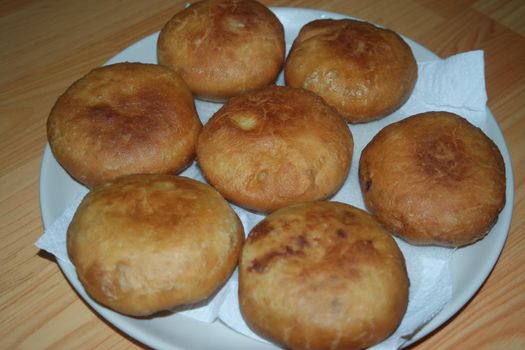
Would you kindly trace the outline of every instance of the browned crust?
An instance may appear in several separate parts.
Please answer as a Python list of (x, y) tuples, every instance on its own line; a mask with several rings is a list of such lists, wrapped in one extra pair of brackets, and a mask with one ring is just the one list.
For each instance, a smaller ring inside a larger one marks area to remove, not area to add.
[(381, 222), (401, 237), (414, 244), (434, 244), (448, 246), (462, 246), (483, 238), (496, 220), (505, 203), (505, 169), (503, 159), (496, 145), (480, 130), (461, 117), (448, 112), (430, 112), (420, 114), (390, 125), (380, 131), (364, 149), (361, 156), (359, 172), (360, 182), (366, 204), (377, 216)]
[(68, 229), (67, 244), (69, 255), (76, 268), (77, 274), (87, 293), (95, 300), (121, 313), (136, 316), (144, 316), (185, 304), (195, 303), (209, 297), (227, 280), (236, 265), (244, 236), (240, 220), (222, 197), (212, 187), (188, 178), (166, 175), (129, 175), (101, 184), (91, 191), (81, 203)]
[(275, 15), (265, 6), (256, 1), (248, 0), (212, 0), (198, 2), (176, 14), (162, 29), (158, 41), (157, 50), (159, 63), (168, 66), (180, 74), (197, 97), (214, 101), (223, 101), (244, 91), (273, 83), (281, 70), (285, 53), (284, 28)]
[(395, 242), (385, 229), (367, 213), (349, 205), (335, 202), (310, 202), (289, 207), (275, 211), (252, 229), (244, 245), (239, 266), (239, 298), (242, 314), (251, 328), (259, 334), (288, 348), (297, 349), (360, 349), (379, 343), (396, 329), (406, 311), (409, 284), (403, 256)]
[(313, 21), (305, 25), (294, 42), (285, 64), (285, 76), (286, 84), (293, 87), (302, 87), (317, 93), (333, 106), (351, 123), (364, 122), (383, 117), (398, 109), (409, 97), (417, 79), (417, 64), (410, 48), (398, 34), (390, 30), (379, 28), (368, 23), (349, 19), (336, 20), (325, 19)]
[(202, 126), (198, 118), (191, 93), (182, 79), (172, 71), (162, 66), (137, 63), (121, 63), (96, 69), (69, 87), (65, 93), (58, 98), (50, 114), (47, 124), (48, 139), (55, 158), (77, 180), (89, 187), (108, 179), (131, 173), (176, 173), (188, 165), (194, 157), (194, 147)]
[(222, 194), (228, 199), (242, 206), (259, 211), (271, 211), (284, 206), (303, 201), (327, 198), (340, 188), (347, 176), (351, 164), (353, 145), (352, 135), (343, 118), (319, 97), (305, 90), (286, 87), (271, 86), (252, 91), (231, 99), (211, 118), (204, 128), (197, 145), (197, 155), (198, 163), (207, 179)]

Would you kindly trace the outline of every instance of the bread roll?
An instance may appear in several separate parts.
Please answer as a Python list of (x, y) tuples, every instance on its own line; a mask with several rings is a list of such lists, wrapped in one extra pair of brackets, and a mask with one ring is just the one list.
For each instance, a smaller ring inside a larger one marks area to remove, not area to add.
[(246, 208), (266, 212), (299, 202), (326, 198), (335, 193), (345, 181), (351, 164), (353, 145), (352, 135), (343, 118), (318, 96), (306, 90), (275, 86), (270, 86), (242, 94), (229, 100), (208, 122), (203, 129), (197, 145), (197, 155), (198, 163), (207, 180), (227, 199)]
[(388, 126), (381, 130), (364, 149), (361, 156), (359, 170), (360, 183), (366, 205), (385, 226), (410, 243), (419, 244), (432, 244), (455, 247), (466, 245), (484, 237), (496, 220), (505, 203), (505, 168), (503, 159), (496, 145), (480, 130), (458, 115), (446, 112), (428, 112), (413, 116)]
[(343, 203), (319, 201), (300, 204), (284, 208), (274, 212), (252, 229), (244, 245), (239, 266), (239, 299), (241, 312), (252, 329), (260, 335), (291, 349), (360, 349), (371, 346), (383, 340), (397, 328), (407, 308), (409, 282), (402, 253), (391, 236), (373, 217), (364, 211)]
[(279, 20), (267, 7), (256, 1), (250, 0), (205, 0), (193, 4), (175, 15), (162, 29), (158, 41), (157, 51), (159, 63), (167, 66), (179, 73), (188, 84), (193, 93), (199, 98), (214, 101), (223, 101), (244, 91), (273, 83), (277, 78), (284, 60), (285, 51), (284, 30)]
[(120, 63), (95, 69), (69, 87), (65, 93), (58, 98), (48, 118), (47, 127), (48, 140), (56, 160), (78, 181), (90, 188), (103, 181), (122, 175), (137, 173), (177, 173), (193, 161), (195, 145), (202, 126), (195, 109), (192, 95), (184, 82), (176, 73), (162, 66), (138, 63)]
[(410, 48), (397, 33), (387, 29), (380, 28), (368, 23), (350, 19), (333, 20), (328, 18), (310, 22), (303, 27), (294, 42), (285, 66), (285, 76), (286, 84), (292, 87), (302, 87), (318, 94), (334, 107), (351, 123), (365, 122), (383, 117), (398, 109), (409, 97), (417, 79), (417, 64)]
[(70, 259), (74, 263), (78, 277), (88, 294), (96, 301), (120, 313), (135, 316), (145, 316), (182, 305), (192, 304), (210, 297), (228, 278), (237, 264), (244, 235), (242, 226), (237, 216), (224, 199), (210, 186), (185, 177), (152, 174), (154, 175), (128, 175), (100, 184), (85, 197), (76, 212), (67, 232), (67, 246)]

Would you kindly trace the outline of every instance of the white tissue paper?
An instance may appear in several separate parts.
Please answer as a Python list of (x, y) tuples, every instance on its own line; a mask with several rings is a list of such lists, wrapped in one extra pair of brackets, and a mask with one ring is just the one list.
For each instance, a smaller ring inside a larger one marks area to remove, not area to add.
[[(358, 182), (358, 161), (362, 150), (375, 134), (385, 126), (414, 114), (429, 111), (449, 111), (463, 116), (473, 124), (483, 129), (485, 123), (487, 99), (484, 80), (484, 60), (482, 51), (473, 51), (456, 55), (444, 60), (418, 62), (418, 80), (412, 96), (399, 110), (385, 118), (373, 122), (349, 126), (354, 137), (354, 155), (351, 170), (347, 180), (341, 189), (331, 200), (344, 202), (365, 209)], [(453, 250), (439, 247), (417, 247), (396, 239), (405, 257), (410, 283), (410, 291), (408, 309), (401, 324), (391, 337), (377, 345), (372, 349), (399, 349), (418, 330), (431, 320), (447, 303), (452, 295), (452, 283), (449, 265)], [(263, 341), (248, 328), (240, 313), (237, 295), (237, 271), (231, 278), (206, 305), (180, 312), (185, 315), (204, 322), (212, 322), (219, 319), (233, 329), (252, 338)], [(75, 199), (54, 224), (48, 227), (36, 243), (37, 247), (52, 253), (59, 259), (70, 263), (67, 255), (66, 242), (67, 227), (86, 190)], [(247, 235), (254, 225), (265, 216), (252, 213), (236, 206), (232, 205), (242, 221)], [(204, 123), (221, 106), (217, 104), (197, 102), (197, 110)], [(206, 182), (195, 164), (180, 174)]]

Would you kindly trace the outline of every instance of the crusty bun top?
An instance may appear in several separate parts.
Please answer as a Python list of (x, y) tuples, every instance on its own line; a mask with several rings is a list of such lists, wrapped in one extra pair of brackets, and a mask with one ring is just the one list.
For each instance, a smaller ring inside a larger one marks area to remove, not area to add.
[(222, 194), (228, 199), (242, 206), (259, 211), (271, 211), (291, 204), (309, 200), (324, 199), (338, 190), (345, 180), (351, 164), (353, 145), (352, 135), (343, 118), (316, 95), (306, 90), (275, 86), (271, 86), (251, 91), (231, 99), (209, 120), (199, 138), (197, 149), (198, 163), (208, 181)]
[(410, 95), (417, 79), (417, 64), (410, 48), (398, 34), (390, 30), (377, 27), (368, 23), (350, 19), (333, 20), (328, 18), (310, 22), (303, 27), (294, 42), (285, 66), (285, 74), (286, 84), (293, 87), (302, 87), (317, 93), (333, 106), (350, 122), (363, 122), (386, 116), (401, 106)]
[(65, 93), (58, 98), (49, 116), (47, 126), (49, 144), (57, 161), (76, 179), (90, 188), (105, 180), (126, 174), (137, 173), (173, 173), (179, 171), (190, 163), (194, 155), (194, 147), (202, 126), (196, 112), (191, 93), (182, 79), (175, 73), (167, 68), (157, 65), (137, 63), (121, 63), (95, 69), (69, 87)]
[(503, 159), (496, 145), (480, 130), (458, 115), (446, 112), (426, 112), (390, 125), (381, 130), (363, 150), (360, 161), (359, 176), (365, 203), (384, 225), (409, 242), (419, 244), (434, 244), (448, 246), (462, 246), (481, 239), (494, 223), (505, 202), (505, 168)]
[(291, 349), (361, 349), (382, 341), (397, 328), (406, 310), (409, 284), (403, 256), (394, 240), (382, 226), (367, 212), (343, 203), (322, 201), (305, 203), (287, 207), (274, 212), (252, 229), (244, 245), (239, 266), (239, 297), (241, 310), (248, 324), (259, 334)]
[(77, 274), (87, 293), (95, 300), (115, 310), (128, 315), (143, 316), (185, 304), (195, 303), (209, 297), (227, 280), (236, 265), (244, 237), (242, 226), (237, 216), (224, 199), (210, 186), (188, 178), (168, 175), (128, 175), (100, 184), (85, 197), (78, 208), (68, 229), (67, 244), (69, 256), (76, 268)]
[(285, 56), (284, 28), (275, 15), (267, 7), (256, 1), (250, 0), (206, 0), (195, 3), (178, 13), (163, 27), (158, 40), (157, 50), (159, 63), (168, 66), (180, 74), (197, 97), (214, 101), (221, 101), (247, 90), (273, 83), (279, 74)]

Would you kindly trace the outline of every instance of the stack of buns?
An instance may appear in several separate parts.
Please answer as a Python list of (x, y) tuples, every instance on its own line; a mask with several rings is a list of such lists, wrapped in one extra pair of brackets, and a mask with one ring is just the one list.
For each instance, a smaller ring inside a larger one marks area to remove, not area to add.
[[(285, 60), (283, 24), (268, 8), (254, 0), (202, 0), (180, 11), (161, 29), (157, 49), (159, 64), (123, 63), (95, 69), (70, 87), (55, 103), (48, 120), (48, 139), (55, 158), (70, 175), (92, 190), (79, 206), (68, 230), (68, 251), (82, 285), (93, 299), (119, 312), (135, 316), (145, 316), (210, 299), (231, 274), (240, 259), (239, 304), (246, 322), (259, 334), (285, 347), (325, 349), (364, 348), (382, 341), (397, 328), (407, 308), (409, 282), (403, 256), (390, 232), (414, 244), (461, 246), (482, 238), (494, 223), (505, 202), (505, 170), (500, 152), (491, 140), (461, 117), (442, 112), (418, 115), (384, 128), (367, 146), (360, 157), (359, 174), (361, 190), (370, 214), (347, 204), (328, 201), (347, 179), (353, 154), (353, 138), (348, 123), (362, 123), (387, 116), (401, 106), (410, 95), (417, 78), (417, 65), (410, 48), (397, 33), (355, 20), (318, 20), (304, 25)], [(244, 229), (228, 201), (249, 210), (269, 214), (249, 234), (243, 248)], [(204, 126), (196, 112), (194, 98), (225, 102)], [(209, 184), (176, 175), (195, 160)], [(283, 67), (287, 86), (273, 85)]]

